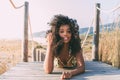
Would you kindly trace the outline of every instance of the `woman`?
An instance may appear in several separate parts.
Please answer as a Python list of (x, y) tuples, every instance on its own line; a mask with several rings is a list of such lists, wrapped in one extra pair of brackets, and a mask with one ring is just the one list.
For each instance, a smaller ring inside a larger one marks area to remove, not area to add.
[(45, 72), (49, 74), (53, 71), (54, 65), (57, 65), (57, 67), (66, 68), (75, 68), (73, 69), (69, 72), (63, 72), (61, 76), (62, 79), (66, 78), (70, 78), (75, 75), (82, 73), (85, 71), (85, 67), (84, 60), (82, 54), (82, 50), (81, 48), (79, 35), (78, 30), (78, 26), (76, 21), (72, 19), (67, 16), (66, 16), (59, 14), (60, 15), (55, 15), (49, 24), (50, 24), (51, 28), (51, 29), (47, 34), (47, 42), (48, 42), (47, 46), (47, 50), (45, 59), (44, 64), (44, 68)]

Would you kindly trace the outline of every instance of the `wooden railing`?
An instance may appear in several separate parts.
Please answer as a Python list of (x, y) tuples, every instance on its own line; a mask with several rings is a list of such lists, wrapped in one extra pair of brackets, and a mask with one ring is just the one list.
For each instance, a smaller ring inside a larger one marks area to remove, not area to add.
[(44, 50), (40, 48), (35, 48), (34, 50), (33, 57), (34, 59), (32, 60), (37, 61), (39, 62), (44, 61), (45, 55), (45, 50)]

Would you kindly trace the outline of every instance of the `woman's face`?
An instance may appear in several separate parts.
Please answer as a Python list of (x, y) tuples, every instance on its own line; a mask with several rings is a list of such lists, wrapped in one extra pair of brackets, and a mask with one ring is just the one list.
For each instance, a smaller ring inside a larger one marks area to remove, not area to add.
[(61, 27), (60, 25), (59, 33), (60, 37), (64, 40), (64, 43), (68, 43), (71, 39), (71, 32), (69, 26), (70, 25), (62, 25)]

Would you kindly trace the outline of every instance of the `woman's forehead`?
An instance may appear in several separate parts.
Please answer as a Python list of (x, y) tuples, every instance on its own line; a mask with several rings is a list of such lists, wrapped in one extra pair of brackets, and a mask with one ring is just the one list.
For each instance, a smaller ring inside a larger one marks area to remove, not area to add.
[(69, 25), (63, 25), (59, 27), (61, 28), (59, 29), (70, 29)]

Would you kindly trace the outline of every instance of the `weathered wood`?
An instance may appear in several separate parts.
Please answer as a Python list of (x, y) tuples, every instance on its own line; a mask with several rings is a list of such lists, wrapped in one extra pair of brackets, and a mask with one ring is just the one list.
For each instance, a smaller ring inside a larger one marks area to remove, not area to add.
[(95, 24), (93, 38), (93, 52), (91, 53), (93, 53), (92, 57), (93, 61), (98, 61), (98, 60), (99, 56), (98, 58), (99, 45), (99, 22), (100, 18), (99, 20), (100, 14), (100, 12), (97, 8), (97, 7), (100, 8), (100, 4), (98, 2), (96, 5), (96, 9), (95, 20)]
[[(45, 74), (43, 68), (43, 62), (33, 62), (25, 63), (27, 62), (23, 62), (16, 65), (16, 66), (12, 68), (8, 71), (2, 75), (0, 75), (0, 80), (60, 80), (60, 78), (62, 71), (66, 71), (63, 69), (61, 69), (55, 68), (52, 74)], [(85, 62), (86, 68), (86, 72), (83, 74), (77, 75), (71, 78), (70, 80), (120, 80), (120, 70), (116, 68), (114, 68), (110, 65), (104, 63), (92, 61), (87, 61)]]
[(36, 61), (36, 48), (34, 48), (33, 53), (33, 61)]
[(24, 18), (25, 16), (24, 21), (24, 41), (23, 45), (24, 43), (23, 48), (24, 48), (23, 53), (23, 60), (24, 62), (28, 62), (28, 7), (29, 3), (27, 2), (25, 2), (25, 14)]
[(42, 49), (36, 48), (34, 48), (34, 54), (33, 52), (34, 60), (34, 61), (38, 61), (39, 62), (44, 61), (45, 57), (45, 54)]

